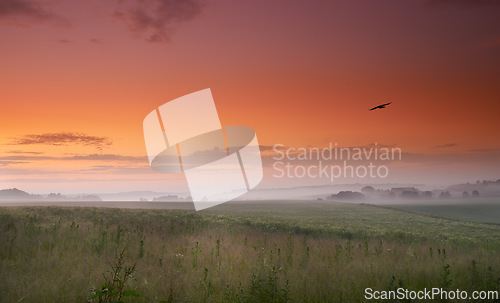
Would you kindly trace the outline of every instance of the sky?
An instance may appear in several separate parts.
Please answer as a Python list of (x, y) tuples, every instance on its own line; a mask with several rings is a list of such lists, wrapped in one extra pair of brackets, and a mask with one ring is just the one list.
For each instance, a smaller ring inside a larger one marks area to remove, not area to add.
[[(380, 146), (401, 149), (403, 158), (387, 162), (390, 172), (386, 178), (338, 178), (333, 182), (447, 184), (500, 178), (500, 142), (498, 138), (500, 103), (500, 0), (327, 1), (148, 0), (0, 0), (0, 189), (16, 187), (34, 193), (97, 193), (142, 190), (185, 192), (186, 184), (183, 174), (163, 174), (152, 171), (147, 160), (141, 122), (149, 112), (168, 101), (205, 88), (211, 89), (222, 125), (247, 125), (255, 130), (261, 147), (265, 174), (261, 187), (327, 184), (332, 180), (316, 178), (275, 178), (273, 146), (279, 144), (285, 148), (325, 148), (331, 143), (344, 147)], [(371, 107), (392, 101), (386, 109), (368, 111)]]

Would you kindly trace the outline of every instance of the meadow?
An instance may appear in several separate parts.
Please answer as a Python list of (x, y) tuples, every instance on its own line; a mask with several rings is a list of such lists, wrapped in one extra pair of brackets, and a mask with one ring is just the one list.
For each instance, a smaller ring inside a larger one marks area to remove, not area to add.
[(0, 207), (0, 302), (102, 302), (117, 300), (120, 295), (123, 302), (364, 302), (364, 289), (392, 290), (402, 287), (415, 290), (434, 287), (452, 290), (500, 290), (500, 225), (448, 219), (366, 205), (344, 204), (324, 201), (282, 202), (260, 201), (229, 203), (204, 211), (153, 209), (125, 209), (78, 207)]
[(500, 225), (500, 207), (497, 203), (493, 203), (492, 198), (488, 199), (483, 199), (478, 201), (474, 201), (474, 203), (453, 203), (454, 201), (443, 203), (438, 202), (436, 203), (422, 203), (400, 204), (391, 205), (386, 207), (418, 214), (422, 214), (431, 216), (444, 218), (454, 220), (495, 224)]

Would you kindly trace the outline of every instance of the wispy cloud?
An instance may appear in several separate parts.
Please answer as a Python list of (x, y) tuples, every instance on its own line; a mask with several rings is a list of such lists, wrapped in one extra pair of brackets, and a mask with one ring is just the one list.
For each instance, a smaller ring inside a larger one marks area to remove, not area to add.
[(31, 22), (45, 22), (60, 26), (70, 26), (70, 22), (66, 19), (49, 11), (36, 1), (30, 0), (0, 0), (0, 21), (8, 21), (15, 24), (25, 25)]
[(204, 4), (201, 0), (121, 0), (118, 7), (112, 15), (125, 23), (135, 36), (140, 37), (149, 42), (168, 42), (172, 33), (178, 24), (184, 22), (191, 20), (201, 14)]
[(28, 151), (14, 150), (10, 150), (12, 151), (7, 151), (4, 153), (15, 154), (35, 154), (37, 155), (45, 153), (43, 152)]
[(94, 38), (89, 39), (89, 42), (92, 43), (97, 44), (101, 44), (102, 42), (102, 40), (100, 39)]
[[(498, 167), (500, 164), (500, 148), (494, 148), (464, 150), (456, 153), (452, 148), (461, 145), (457, 143), (446, 143), (448, 144), (438, 145), (433, 147), (437, 151), (430, 153), (423, 153), (407, 152), (401, 147), (401, 160), (399, 160), (399, 152), (395, 153), (395, 159), (380, 161), (387, 165), (414, 165), (424, 167), (439, 167), (445, 165), (453, 165), (462, 166), (466, 164), (473, 164), (481, 166)], [(323, 161), (323, 154), (319, 154), (319, 160), (317, 151), (314, 151), (310, 157), (309, 148), (306, 148), (306, 159), (302, 160), (298, 158), (299, 154), (304, 153), (304, 150), (300, 150), (296, 147), (288, 153), (295, 160), (290, 160), (286, 154), (289, 147), (285, 146), (278, 148), (279, 154), (273, 150), (273, 146), (260, 146), (263, 166), (268, 168), (273, 166), (278, 160), (284, 163), (289, 163), (292, 165), (318, 165), (318, 161), (321, 159), (324, 165), (331, 164), (336, 165), (344, 161), (336, 159)], [(371, 148), (376, 148), (372, 143), (364, 146), (356, 146), (352, 147), (344, 146), (336, 148), (346, 148), (351, 150), (351, 156), (357, 148), (366, 148), (369, 153)], [(391, 151), (391, 147), (398, 147), (391, 145), (376, 145), (380, 148), (387, 148)], [(353, 166), (354, 163), (363, 164), (365, 160), (348, 162)], [(373, 158), (373, 163), (378, 163)], [(321, 147), (318, 151), (322, 152)]]
[(31, 145), (40, 144), (44, 145), (65, 146), (73, 144), (79, 145), (92, 146), (101, 151), (104, 146), (108, 146), (112, 144), (112, 140), (106, 137), (92, 136), (80, 133), (60, 132), (62, 133), (55, 133), (33, 134), (23, 136), (18, 138), (14, 138), (10, 145)]
[(147, 157), (143, 156), (130, 156), (114, 154), (96, 154), (76, 155), (60, 157), (49, 156), (27, 155), (17, 154), (19, 155), (15, 155), (5, 156), (0, 157), (0, 161), (43, 161), (47, 160), (56, 161), (93, 161), (116, 162), (143, 163), (147, 164), (148, 162)]
[(477, 149), (472, 149), (468, 150), (468, 152), (477, 153), (500, 153), (500, 148), (479, 148)]
[(0, 167), (3, 167), (8, 166), (14, 164), (22, 164), (27, 163), (29, 162), (20, 161), (4, 160), (0, 160)]
[(460, 145), (457, 143), (450, 143), (446, 144), (433, 146), (433, 148), (441, 149), (442, 148), (447, 148), (454, 147)]
[(127, 156), (123, 155), (111, 154), (90, 154), (88, 155), (77, 155), (69, 157), (61, 158), (64, 160), (82, 160), (105, 161), (115, 161), (132, 162), (136, 162), (141, 163), (139, 162), (147, 163), (147, 157)]
[[(115, 9), (113, 9), (107, 13), (115, 19), (122, 21), (134, 36), (142, 39), (148, 42), (168, 42), (173, 34), (180, 24), (187, 22), (199, 16), (205, 6), (205, 0), (115, 0), (117, 4)], [(0, 21), (9, 24), (25, 26), (34, 23), (46, 23), (58, 26), (72, 26), (70, 21), (65, 17), (52, 12), (49, 8), (50, 5), (57, 5), (57, 2), (41, 2), (37, 0), (0, 0)], [(87, 41), (96, 44), (102, 43), (102, 39), (92, 38)], [(75, 41), (68, 39), (60, 39), (55, 41), (61, 43), (71, 43)]]
[(500, 155), (498, 151), (491, 151), (493, 152), (481, 153), (472, 153), (468, 152), (464, 153), (440, 153), (436, 154), (416, 153), (404, 153), (403, 158), (404, 162), (411, 163), (416, 163), (422, 166), (436, 166), (452, 164), (458, 165), (462, 166), (468, 163), (473, 163), (477, 165), (486, 165), (492, 167), (500, 165)]
[[(107, 182), (131, 182), (135, 183), (140, 182), (145, 182), (158, 181), (158, 178), (147, 178), (141, 177), (140, 179), (130, 178), (70, 178), (47, 177), (43, 178), (14, 178), (9, 180), (9, 182), (36, 183), (65, 183), (88, 182), (102, 183)], [(27, 173), (26, 175), (30, 175), (33, 173)]]

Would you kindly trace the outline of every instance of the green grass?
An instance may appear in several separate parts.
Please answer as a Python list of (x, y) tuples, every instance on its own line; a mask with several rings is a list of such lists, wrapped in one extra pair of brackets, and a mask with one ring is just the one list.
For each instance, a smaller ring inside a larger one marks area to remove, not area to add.
[(390, 205), (390, 208), (409, 212), (450, 219), (454, 220), (495, 224), (500, 225), (500, 204), (487, 204), (479, 203), (457, 204), (441, 204), (437, 203), (433, 204), (419, 204)]
[(137, 292), (140, 297), (124, 297), (126, 302), (362, 302), (365, 287), (382, 290), (404, 287), (415, 290), (432, 287), (467, 290), (498, 290), (500, 278), (500, 226), (447, 220), (370, 206), (329, 203), (256, 203), (225, 204), (203, 212), (175, 210), (136, 210), (92, 208), (20, 207), (0, 207), (0, 302), (83, 302), (88, 300), (92, 289), (100, 289), (109, 273), (118, 253), (125, 247), (124, 267), (135, 265), (134, 279), (129, 279), (125, 288)]
[[(463, 245), (482, 246), (490, 248), (500, 249), (500, 226), (496, 226), (466, 221), (448, 220), (444, 218), (427, 216), (425, 213), (415, 214), (368, 205), (359, 205), (327, 202), (305, 201), (301, 203), (291, 203), (287, 204), (273, 203), (224, 204), (206, 212), (233, 222), (237, 222), (265, 230), (278, 230), (297, 233), (328, 235), (348, 239), (373, 239), (396, 240), (411, 243), (422, 241), (446, 242)], [(461, 216), (466, 216), (469, 211)]]

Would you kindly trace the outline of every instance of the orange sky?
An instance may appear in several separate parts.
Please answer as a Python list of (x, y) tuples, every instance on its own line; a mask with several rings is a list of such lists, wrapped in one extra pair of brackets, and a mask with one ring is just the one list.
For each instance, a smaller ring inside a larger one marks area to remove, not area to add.
[[(65, 1), (3, 0), (0, 9), (0, 188), (18, 187), (35, 192), (107, 192), (133, 190), (181, 190), (185, 184), (181, 175), (166, 176), (151, 171), (146, 163), (141, 121), (150, 111), (167, 101), (204, 88), (211, 88), (223, 125), (245, 125), (255, 129), (261, 146), (271, 146), (278, 143), (294, 147), (325, 146), (331, 141), (343, 146), (355, 146), (375, 143), (400, 146), (413, 162), (402, 162), (395, 170), (390, 182), (436, 182), (440, 177), (443, 184), (487, 178), (499, 178), (500, 158), (499, 125), (500, 99), (500, 6), (491, 1), (441, 0), (399, 1), (312, 1), (148, 0), (139, 4), (138, 0), (110, 1), (86, 0)], [(77, 134), (63, 142), (45, 141), (50, 135), (29, 141), (27, 135)], [(388, 109), (370, 112), (369, 108), (390, 101), (394, 102)], [(92, 137), (102, 138), (107, 143), (99, 145)]]

